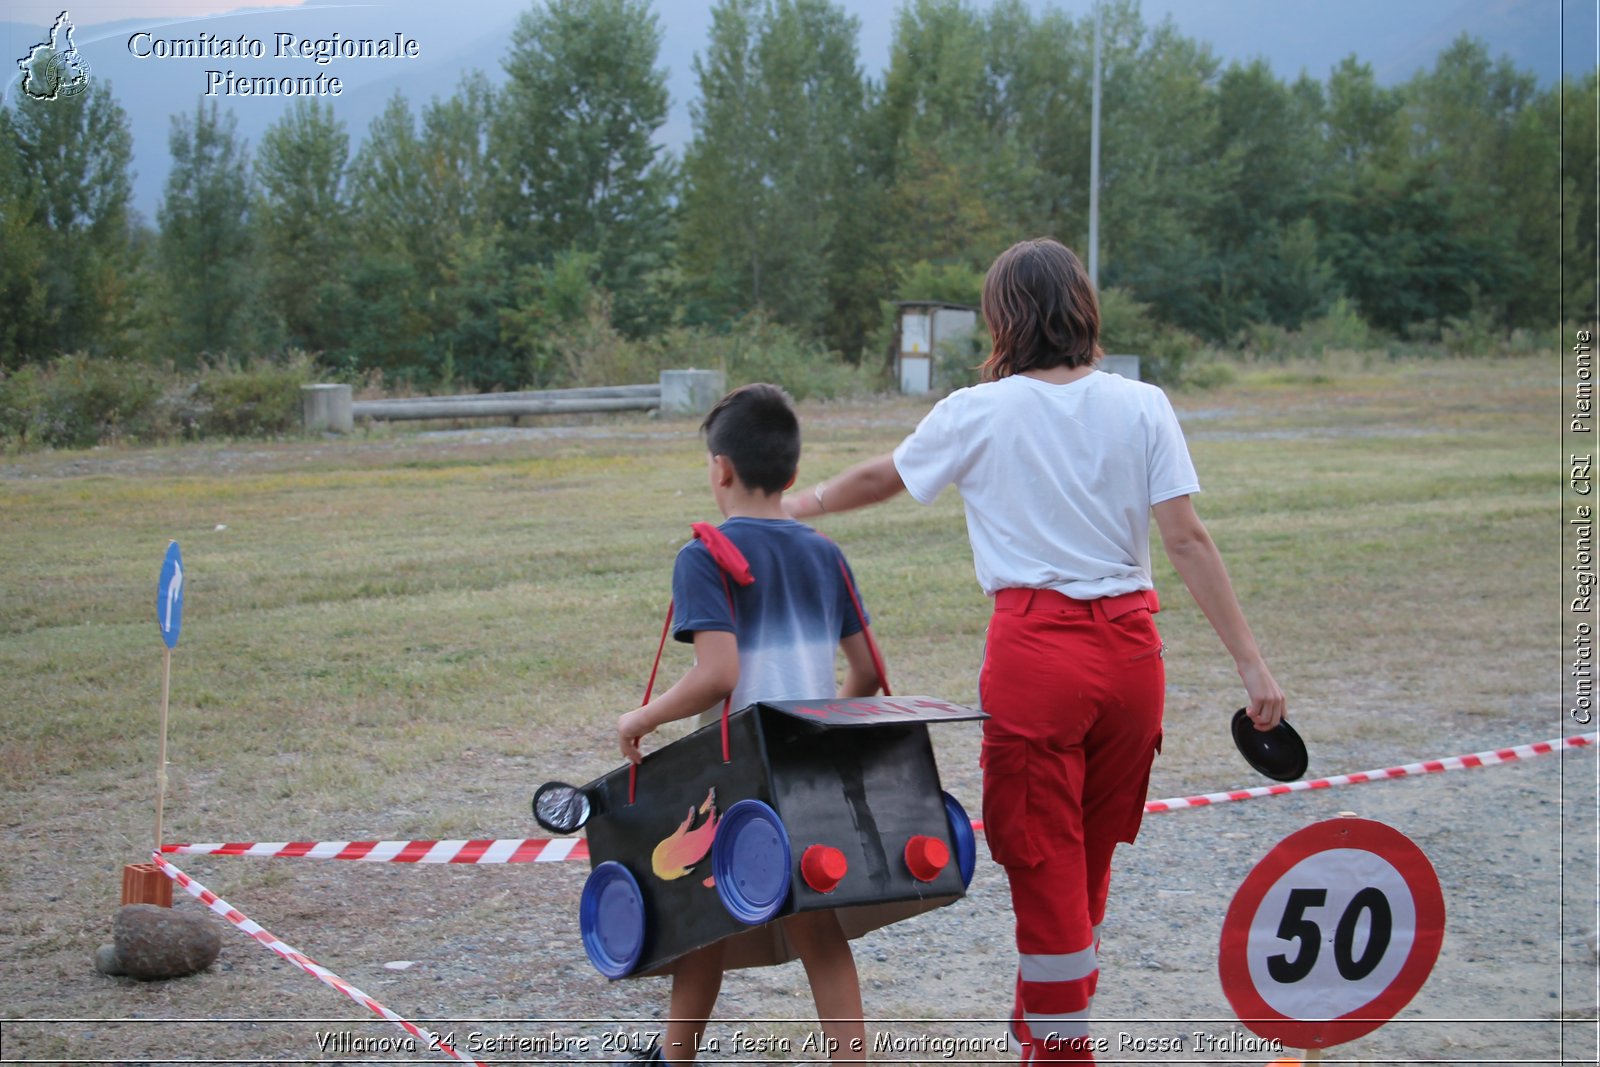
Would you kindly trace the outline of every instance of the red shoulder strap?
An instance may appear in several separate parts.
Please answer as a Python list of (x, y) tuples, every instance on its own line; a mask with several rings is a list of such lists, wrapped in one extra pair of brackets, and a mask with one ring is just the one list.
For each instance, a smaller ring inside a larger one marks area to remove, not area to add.
[[(704, 543), (721, 572), (731, 618), (734, 613), (734, 603), (728, 581), (729, 577), (742, 586), (753, 584), (754, 580), (747, 560), (729, 538), (709, 522), (696, 522), (691, 528), (695, 538)], [(641, 704), (648, 704), (652, 694), (673, 615), (674, 605), (669, 602), (657, 650)], [(724, 702), (721, 724), (721, 735), (724, 763), (730, 760), (730, 742), (728, 720), (731, 709), (731, 692)], [(635, 801), (637, 764), (630, 766), (628, 803)]]
[(754, 577), (750, 571), (748, 562), (731, 540), (716, 527), (707, 522), (698, 522), (691, 525), (694, 537), (706, 545), (713, 559), (726, 575), (743, 587), (753, 583)]

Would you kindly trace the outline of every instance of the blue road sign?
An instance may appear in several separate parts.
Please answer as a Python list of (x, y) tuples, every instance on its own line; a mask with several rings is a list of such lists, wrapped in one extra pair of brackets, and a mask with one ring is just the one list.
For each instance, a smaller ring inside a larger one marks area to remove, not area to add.
[(157, 617), (163, 639), (168, 649), (175, 648), (178, 642), (182, 618), (184, 575), (179, 544), (172, 540), (165, 556), (158, 581), (157, 602)]

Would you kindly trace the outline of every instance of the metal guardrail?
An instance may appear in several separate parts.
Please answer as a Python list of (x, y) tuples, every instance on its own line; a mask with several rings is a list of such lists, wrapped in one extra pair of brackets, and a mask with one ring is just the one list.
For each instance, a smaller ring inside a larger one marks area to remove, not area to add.
[(662, 389), (659, 384), (619, 386), (358, 401), (351, 403), (351, 416), (356, 419), (388, 420), (513, 417), (517, 416), (658, 409), (661, 405)]

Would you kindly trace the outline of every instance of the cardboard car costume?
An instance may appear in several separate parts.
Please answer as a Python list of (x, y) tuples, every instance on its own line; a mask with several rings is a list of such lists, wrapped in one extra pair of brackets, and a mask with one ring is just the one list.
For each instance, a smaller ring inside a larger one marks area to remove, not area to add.
[[(958, 802), (940, 789), (927, 723), (984, 718), (982, 711), (927, 697), (893, 697), (859, 599), (841, 558), (840, 569), (860, 620), (885, 697), (759, 702), (733, 713), (730, 696), (718, 721), (580, 788), (551, 781), (537, 791), (532, 806), (541, 826), (562, 834), (587, 826), (592, 871), (579, 902), (582, 939), (591, 962), (608, 978), (663, 973), (675, 958), (723, 940), (725, 970), (786, 962), (797, 954), (774, 919), (806, 911), (835, 909), (847, 939), (961, 898), (972, 875), (976, 849), (970, 822)], [(732, 610), (732, 582), (748, 586), (755, 580), (739, 548), (714, 526), (696, 522), (692, 530), (717, 563)], [(643, 702), (647, 704), (661, 658), (659, 648)]]
[[(963, 897), (976, 859), (971, 823), (961, 805), (941, 790), (927, 725), (983, 718), (979, 710), (925, 696), (759, 702), (726, 716), (727, 746), (724, 760), (723, 723), (710, 724), (646, 756), (633, 776), (626, 765), (580, 788), (546, 785), (534, 803), (548, 829), (586, 829), (592, 870), (579, 905), (584, 950), (599, 972), (612, 979), (665, 972), (672, 961), (698, 948), (723, 940), (726, 969), (781, 963), (796, 956), (775, 919), (805, 911), (835, 909), (849, 939)], [(570, 818), (548, 822), (547, 814), (564, 804)]]

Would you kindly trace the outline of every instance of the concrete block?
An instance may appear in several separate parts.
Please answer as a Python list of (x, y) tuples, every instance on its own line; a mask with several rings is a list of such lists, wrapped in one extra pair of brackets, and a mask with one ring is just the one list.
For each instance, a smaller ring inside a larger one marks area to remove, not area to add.
[(353, 429), (352, 388), (347, 384), (308, 384), (301, 387), (303, 421), (306, 432), (317, 433), (330, 431), (349, 434)]
[(663, 413), (671, 415), (705, 415), (726, 391), (724, 372), (716, 370), (691, 369), (660, 371), (661, 409)]
[(1102, 357), (1101, 369), (1106, 372), (1116, 374), (1134, 381), (1141, 381), (1141, 357), (1137, 355), (1121, 354), (1108, 354)]

